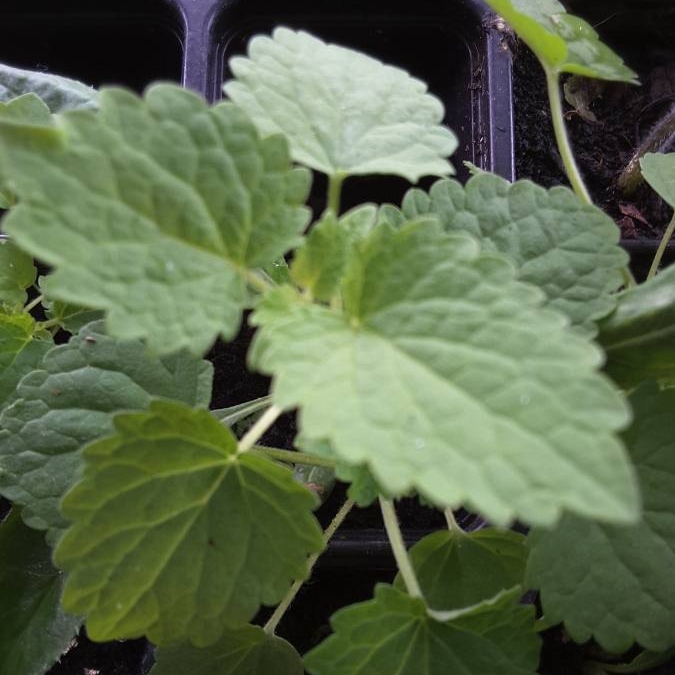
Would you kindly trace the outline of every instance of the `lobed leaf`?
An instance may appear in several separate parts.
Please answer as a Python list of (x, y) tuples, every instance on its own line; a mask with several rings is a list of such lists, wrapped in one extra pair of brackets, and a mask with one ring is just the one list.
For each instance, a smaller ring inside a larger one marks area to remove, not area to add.
[(654, 379), (666, 384), (675, 382), (675, 351), (672, 346), (675, 333), (675, 267), (669, 267), (647, 282), (623, 291), (619, 296), (616, 310), (599, 324), (598, 340), (607, 355), (606, 372), (622, 387), (630, 389), (649, 379)]
[(51, 563), (51, 553), (42, 536), (25, 526), (22, 522), (18, 509), (14, 509), (0, 527), (0, 645), (0, 675), (43, 675), (59, 658), (77, 633), (80, 623), (77, 617), (66, 614), (60, 607), (60, 598), (63, 582), (63, 574), (56, 570)]
[(77, 111), (58, 116), (58, 127), (29, 127), (0, 121), (0, 164), (11, 167), (12, 185), (21, 201), (3, 223), (21, 248), (56, 268), (44, 282), (45, 293), (56, 300), (107, 311), (107, 326), (113, 335), (126, 339), (144, 338), (157, 353), (169, 353), (184, 347), (202, 354), (219, 334), (227, 339), (237, 332), (245, 299), (245, 269), (265, 266), (298, 243), (309, 212), (302, 205), (308, 190), (308, 172), (292, 168), (285, 141), (278, 136), (261, 140), (252, 124), (231, 104), (224, 103), (211, 108), (198, 96), (173, 85), (155, 85), (142, 100), (122, 89), (102, 90), (99, 113)]
[[(533, 609), (517, 607), (512, 593), (491, 603), (466, 610), (453, 620), (439, 621), (429, 616), (424, 602), (382, 583), (375, 588), (375, 599), (339, 610), (330, 620), (335, 633), (305, 656), (305, 668), (313, 675), (363, 675), (396, 673), (400, 675), (436, 675), (459, 672), (469, 675), (534, 675), (538, 661), (538, 639), (533, 630)], [(489, 628), (505, 624), (519, 626), (518, 636)], [(509, 640), (517, 639), (526, 650), (515, 653)], [(522, 624), (520, 615), (525, 613), (529, 616), (528, 625)]]
[(45, 354), (40, 364), (30, 362), (34, 371), (24, 377), (17, 389), (17, 400), (3, 412), (0, 418), (0, 494), (24, 507), (22, 515), (29, 527), (48, 531), (48, 538), (54, 542), (66, 524), (58, 510), (59, 501), (79, 476), (82, 446), (112, 431), (112, 415), (121, 410), (145, 409), (153, 397), (173, 398), (198, 407), (208, 407), (211, 394), (212, 367), (209, 363), (183, 353), (160, 359), (148, 356), (143, 343), (118, 341), (104, 334), (102, 323), (98, 322), (85, 327), (65, 345), (59, 346)]
[(536, 530), (530, 537), (531, 551), (528, 568), (528, 583), (540, 590), (544, 613), (550, 623), (564, 621), (567, 632), (576, 642), (585, 642), (592, 637), (605, 649), (620, 654), (637, 642), (649, 650), (662, 651), (675, 645), (675, 634), (672, 627), (675, 623), (675, 529), (672, 515), (675, 510), (675, 441), (672, 434), (672, 422), (675, 400), (675, 390), (660, 391), (652, 382), (635, 391), (630, 398), (636, 420), (624, 436), (637, 470), (644, 501), (644, 516), (635, 526), (608, 526), (567, 515), (553, 531)]
[(453, 133), (441, 124), (444, 113), (441, 101), (427, 93), (427, 86), (404, 71), (352, 50), (324, 42), (306, 32), (277, 27), (271, 37), (257, 35), (249, 42), (248, 57), (234, 57), (229, 64), (235, 78), (224, 85), (224, 92), (252, 118), (263, 135), (283, 132), (289, 140), (294, 161), (332, 176), (340, 177), (378, 173), (398, 175), (415, 182), (424, 175), (448, 175), (454, 171), (446, 159), (457, 147), (457, 140)]
[(598, 34), (590, 24), (580, 18), (567, 13), (563, 5), (557, 0), (486, 0), (487, 4), (507, 21), (519, 36), (536, 55), (544, 67), (555, 73), (571, 73), (605, 80), (637, 83), (637, 75), (623, 64), (623, 60), (600, 40)]
[(568, 331), (564, 317), (541, 306), (542, 294), (534, 287), (515, 281), (513, 267), (501, 257), (480, 254), (477, 243), (466, 235), (441, 233), (433, 225), (414, 223), (396, 231), (380, 226), (360, 249), (343, 284), (344, 313), (308, 304), (287, 287), (270, 294), (257, 306), (252, 322), (260, 326), (249, 357), (253, 366), (274, 376), (272, 396), (281, 408), (300, 407), (299, 423), (305, 439), (328, 442), (342, 462), (367, 467), (385, 492), (399, 496), (414, 490), (441, 507), (467, 504), (498, 525), (519, 518), (529, 523), (552, 524), (564, 509), (619, 522), (636, 520), (639, 500), (631, 465), (614, 433), (628, 422), (628, 411), (622, 397), (597, 371), (603, 357), (595, 347)]
[(37, 273), (32, 258), (20, 250), (8, 239), (0, 237), (0, 304), (10, 310), (17, 310), (23, 307), (27, 298), (26, 290), (34, 284)]
[(615, 293), (622, 284), (622, 269), (628, 264), (628, 256), (619, 246), (620, 230), (610, 218), (595, 206), (583, 204), (568, 188), (558, 187), (547, 190), (529, 181), (519, 181), (513, 184), (493, 174), (483, 173), (471, 178), (465, 186), (455, 181), (441, 180), (434, 184), (428, 194), (416, 188), (408, 192), (402, 204), (403, 215), (407, 218), (429, 214), (437, 216), (446, 231), (465, 231), (480, 239), (483, 250), (501, 252), (517, 265), (519, 278), (542, 289), (546, 295), (548, 305), (567, 315), (580, 332), (590, 335), (596, 334), (595, 321), (611, 312), (616, 303)]
[(155, 651), (156, 663), (149, 675), (212, 675), (216, 672), (220, 675), (303, 675), (304, 671), (301, 657), (289, 643), (274, 635), (268, 635), (259, 626), (249, 625), (236, 629), (228, 629), (219, 641), (208, 647), (201, 649), (188, 644), (182, 644), (169, 647), (161, 647)]
[(147, 412), (116, 415), (114, 434), (87, 446), (84, 478), (63, 498), (62, 513), (72, 524), (55, 550), (55, 562), (69, 573), (62, 601), (66, 610), (86, 616), (88, 634), (97, 641), (145, 636), (157, 645), (188, 640), (200, 647), (216, 642), (225, 627), (239, 627), (250, 620), (262, 604), (273, 605), (282, 600), (292, 580), (307, 577), (307, 555), (321, 550), (324, 545), (320, 527), (312, 514), (316, 498), (293, 479), (291, 471), (252, 453), (237, 454), (237, 439), (207, 411), (194, 410), (180, 403), (154, 400)]

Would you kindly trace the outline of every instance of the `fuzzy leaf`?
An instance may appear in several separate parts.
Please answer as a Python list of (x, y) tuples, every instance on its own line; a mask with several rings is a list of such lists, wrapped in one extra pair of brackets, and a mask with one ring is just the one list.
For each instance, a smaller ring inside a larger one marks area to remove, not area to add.
[[(53, 345), (50, 340), (35, 336), (36, 324), (30, 315), (24, 313), (15, 315), (0, 314), (0, 410), (10, 403), (14, 396), (16, 388), (22, 378), (28, 373), (37, 368), (44, 355)], [(3, 479), (0, 475), (0, 486)]]
[(248, 622), (263, 604), (272, 605), (282, 600), (292, 580), (307, 577), (307, 556), (324, 548), (322, 533), (312, 512), (316, 500), (311, 493), (293, 480), (292, 473), (274, 462), (249, 453), (237, 455), (237, 441), (230, 431), (209, 414), (174, 402), (154, 401), (148, 412), (117, 415), (114, 419), (115, 434), (87, 446), (84, 478), (64, 498), (61, 511), (73, 523), (56, 548), (55, 561), (69, 573), (62, 601), (66, 610), (86, 616), (88, 635), (99, 641), (145, 636), (159, 646), (182, 640), (204, 647), (218, 640), (225, 626), (237, 627)]
[(628, 289), (619, 295), (616, 310), (598, 325), (600, 329), (598, 340), (607, 353), (606, 371), (617, 383), (626, 388), (631, 388), (648, 379), (653, 379), (666, 383), (675, 383), (675, 350), (672, 345), (675, 334), (675, 266), (666, 269), (647, 282)]
[(663, 154), (648, 153), (641, 159), (640, 163), (642, 174), (645, 179), (649, 184), (671, 207), (675, 208), (675, 153)]
[(631, 466), (614, 432), (628, 422), (628, 410), (620, 394), (596, 371), (603, 357), (597, 348), (567, 330), (564, 317), (541, 306), (541, 291), (515, 280), (513, 267), (501, 257), (479, 254), (477, 242), (463, 234), (447, 235), (427, 223), (408, 225), (393, 233), (388, 227), (377, 228), (356, 257), (344, 285), (344, 314), (306, 303), (289, 288), (270, 294), (258, 305), (252, 321), (261, 326), (251, 351), (251, 364), (274, 377), (272, 397), (283, 408), (300, 407), (299, 425), (306, 439), (327, 441), (341, 460), (353, 465), (366, 465), (383, 489), (396, 496), (414, 490), (437, 505), (455, 507), (465, 503), (499, 525), (518, 517), (529, 523), (553, 524), (563, 509), (621, 522), (636, 520), (639, 501)]
[(610, 313), (616, 304), (615, 292), (622, 284), (622, 268), (628, 264), (628, 256), (619, 246), (620, 230), (610, 218), (594, 206), (583, 204), (568, 188), (558, 187), (547, 190), (528, 181), (519, 181), (514, 184), (492, 174), (483, 173), (470, 179), (465, 186), (450, 180), (437, 181), (428, 194), (417, 189), (410, 190), (403, 201), (403, 214), (408, 218), (429, 214), (437, 215), (446, 231), (466, 231), (480, 239), (484, 250), (502, 252), (515, 263), (521, 280), (540, 287), (546, 295), (549, 305), (566, 314), (579, 330), (590, 335), (596, 333), (595, 320)]
[(26, 290), (35, 282), (37, 271), (33, 263), (32, 258), (17, 248), (12, 242), (5, 238), (0, 238), (0, 304), (10, 309), (17, 309), (23, 306), (27, 297)]
[(230, 59), (230, 67), (236, 79), (226, 83), (224, 89), (227, 95), (253, 119), (263, 134), (283, 132), (289, 140), (292, 156), (297, 162), (332, 176), (360, 175), (381, 173), (399, 175), (413, 182), (425, 175), (447, 175), (454, 172), (446, 159), (457, 148), (457, 139), (449, 129), (440, 125), (444, 114), (442, 102), (427, 93), (427, 86), (404, 71), (352, 50), (323, 42), (305, 32), (277, 27), (272, 37), (256, 36), (249, 43), (248, 56)]
[(6, 102), (27, 93), (32, 93), (38, 96), (54, 114), (73, 109), (98, 108), (98, 91), (78, 81), (68, 78), (43, 72), (26, 70), (12, 67), (5, 64), (0, 64), (0, 101)]
[(183, 353), (160, 359), (148, 356), (142, 343), (117, 341), (105, 335), (100, 322), (85, 327), (68, 344), (54, 348), (46, 354), (38, 370), (25, 377), (17, 389), (18, 400), (5, 410), (0, 419), (0, 494), (25, 507), (22, 514), (26, 523), (33, 528), (50, 530), (49, 539), (55, 540), (66, 523), (58, 512), (58, 503), (77, 478), (81, 463), (80, 449), (85, 444), (110, 432), (112, 415), (120, 410), (145, 409), (153, 397), (173, 398), (195, 406), (208, 407), (211, 393), (212, 368), (209, 363)]
[(156, 650), (156, 664), (152, 669), (149, 675), (215, 675), (300, 675), (304, 673), (301, 657), (289, 643), (274, 635), (268, 635), (258, 626), (249, 625), (238, 629), (228, 629), (216, 644), (200, 649), (188, 644), (160, 648)]
[[(524, 537), (516, 532), (487, 528), (470, 533), (459, 533), (455, 531), (439, 531), (425, 537), (410, 549), (410, 556), (425, 598), (430, 606), (438, 610), (450, 610), (474, 605), (494, 597), (503, 590), (523, 585), (527, 555)], [(396, 583), (399, 588), (404, 588), (399, 576)]]
[(16, 508), (0, 526), (0, 643), (0, 675), (42, 675), (57, 661), (77, 632), (80, 622), (78, 618), (66, 614), (60, 607), (60, 598), (64, 576), (51, 565), (51, 553), (42, 536), (24, 525)]
[(597, 33), (590, 24), (579, 18), (565, 12), (564, 6), (556, 0), (486, 0), (487, 4), (507, 21), (519, 36), (536, 55), (545, 67), (557, 73), (567, 72), (605, 80), (637, 83), (637, 75), (625, 66), (621, 58), (601, 42)]
[(50, 298), (107, 311), (107, 325), (112, 335), (126, 339), (145, 338), (154, 352), (169, 353), (184, 347), (202, 354), (219, 334), (228, 339), (237, 332), (245, 299), (244, 268), (265, 266), (296, 244), (307, 219), (308, 211), (302, 206), (308, 189), (308, 173), (303, 169), (292, 169), (285, 142), (280, 136), (261, 140), (252, 124), (230, 103), (210, 107), (196, 95), (171, 84), (151, 87), (143, 101), (126, 90), (111, 89), (101, 91), (101, 112), (79, 111), (58, 116), (59, 127), (29, 127), (0, 122), (0, 155), (3, 165), (11, 167), (12, 184), (21, 201), (5, 220), (5, 228), (22, 248), (57, 269), (43, 284)]
[(637, 469), (644, 500), (644, 514), (641, 522), (631, 527), (608, 526), (568, 516), (552, 531), (535, 531), (530, 540), (531, 551), (528, 569), (528, 584), (540, 589), (544, 613), (550, 622), (564, 621), (567, 631), (576, 642), (585, 642), (593, 636), (607, 651), (623, 653), (636, 641), (649, 650), (661, 651), (675, 645), (675, 530), (672, 514), (675, 510), (675, 442), (672, 432), (672, 422), (675, 409), (675, 390), (660, 391), (651, 383), (634, 392), (630, 399), (636, 420), (624, 436)]
[[(464, 673), (471, 675), (534, 675), (538, 658), (531, 659), (530, 654), (514, 655), (507, 641), (502, 640), (503, 633), (491, 633), (486, 624), (501, 624), (500, 619), (513, 616), (514, 599), (498, 600), (489, 610), (483, 606), (467, 611), (464, 616), (447, 622), (438, 621), (430, 617), (422, 600), (409, 597), (401, 591), (385, 585), (377, 585), (374, 599), (338, 611), (330, 620), (335, 633), (305, 656), (305, 666), (312, 675), (382, 675), (394, 673), (398, 675), (439, 675), (447, 673)], [(530, 610), (530, 626), (525, 628), (524, 642), (537, 644), (538, 640), (532, 629), (532, 614)], [(478, 615), (476, 627), (471, 625), (471, 614)], [(488, 623), (482, 615), (487, 611), (490, 615)]]

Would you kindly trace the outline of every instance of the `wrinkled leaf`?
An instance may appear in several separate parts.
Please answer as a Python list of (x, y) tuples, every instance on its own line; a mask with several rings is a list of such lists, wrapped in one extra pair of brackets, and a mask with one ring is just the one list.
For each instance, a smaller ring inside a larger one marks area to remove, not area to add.
[(300, 407), (299, 422), (304, 438), (327, 442), (342, 461), (356, 466), (366, 465), (383, 489), (397, 496), (414, 490), (439, 506), (468, 505), (499, 525), (518, 517), (529, 523), (553, 524), (563, 509), (621, 522), (637, 518), (638, 500), (632, 468), (614, 432), (628, 422), (628, 411), (620, 394), (596, 371), (603, 357), (595, 347), (567, 330), (564, 317), (541, 307), (541, 291), (515, 280), (512, 265), (497, 255), (480, 255), (476, 241), (463, 234), (445, 235), (427, 223), (405, 226), (396, 232), (379, 227), (360, 250), (344, 283), (344, 314), (304, 302), (289, 288), (269, 294), (258, 306), (252, 320), (260, 326), (251, 353), (251, 365), (274, 376), (272, 398), (283, 408)]
[[(529, 625), (520, 624), (522, 631), (517, 637), (511, 633), (506, 640), (504, 631), (491, 632), (490, 625), (511, 624), (514, 610), (518, 610), (512, 596), (499, 600), (490, 607), (482, 606), (465, 611), (464, 615), (444, 623), (428, 616), (424, 602), (386, 585), (377, 585), (374, 599), (338, 611), (330, 620), (335, 633), (305, 656), (305, 666), (312, 675), (366, 675), (395, 673), (399, 675), (439, 675), (443, 673), (464, 673), (471, 675), (534, 675), (538, 660), (538, 639), (532, 629), (534, 612), (529, 607)], [(517, 639), (529, 648), (524, 652), (513, 653), (509, 640)]]
[(195, 406), (208, 407), (211, 393), (212, 368), (209, 363), (183, 353), (160, 359), (148, 356), (143, 344), (137, 341), (121, 342), (104, 335), (100, 321), (86, 327), (66, 345), (53, 348), (43, 359), (39, 368), (25, 377), (18, 388), (18, 400), (5, 410), (0, 419), (0, 494), (25, 507), (22, 514), (26, 523), (33, 528), (50, 530), (49, 539), (54, 540), (66, 523), (58, 512), (58, 502), (78, 477), (81, 463), (80, 449), (85, 444), (110, 432), (112, 415), (121, 410), (145, 409), (153, 397), (173, 398)]
[(637, 470), (644, 499), (644, 516), (637, 525), (626, 527), (603, 525), (567, 515), (553, 531), (535, 531), (530, 540), (531, 551), (528, 569), (528, 583), (541, 591), (544, 614), (550, 623), (564, 621), (566, 630), (575, 641), (583, 643), (592, 637), (610, 652), (622, 653), (636, 641), (646, 648), (657, 652), (675, 645), (675, 531), (672, 514), (675, 510), (675, 440), (671, 429), (675, 410), (675, 390), (660, 391), (651, 383), (634, 392), (630, 399), (636, 420), (624, 436)]
[(650, 185), (671, 207), (675, 208), (675, 153), (661, 154), (649, 153), (644, 156), (640, 162), (643, 177)]
[[(13, 399), (17, 385), (26, 374), (37, 368), (44, 355), (54, 344), (43, 336), (36, 336), (36, 323), (30, 315), (23, 313), (15, 315), (0, 314), (0, 410), (9, 404)], [(3, 480), (0, 476), (0, 486)]]
[(57, 127), (30, 127), (0, 122), (0, 159), (11, 175), (20, 203), (4, 221), (5, 228), (23, 249), (56, 268), (43, 284), (49, 298), (107, 311), (107, 325), (112, 335), (126, 339), (144, 338), (156, 353), (169, 353), (184, 347), (202, 354), (219, 334), (228, 339), (237, 332), (245, 299), (244, 270), (269, 264), (298, 242), (309, 212), (302, 205), (308, 189), (308, 172), (291, 167), (286, 144), (280, 136), (261, 140), (252, 124), (231, 104), (223, 103), (211, 108), (197, 95), (172, 85), (157, 85), (149, 89), (144, 100), (122, 89), (102, 90), (100, 112), (80, 111), (59, 115)]
[[(411, 548), (409, 554), (424, 596), (430, 606), (439, 610), (450, 610), (474, 605), (494, 597), (503, 590), (523, 585), (528, 552), (523, 535), (515, 532), (486, 528), (470, 533), (451, 531), (439, 531), (425, 537)], [(397, 587), (403, 588), (400, 576), (397, 580)]]
[(80, 622), (78, 618), (66, 614), (61, 608), (59, 603), (64, 576), (51, 565), (51, 553), (41, 534), (26, 527), (22, 522), (19, 512), (16, 508), (0, 526), (0, 632), (0, 675), (43, 675), (59, 658), (77, 632)]
[(98, 91), (76, 80), (48, 73), (15, 68), (5, 64), (0, 64), (0, 101), (5, 102), (27, 93), (32, 93), (38, 96), (54, 114), (73, 109), (96, 109), (98, 105)]
[(276, 463), (249, 453), (237, 455), (237, 439), (206, 411), (194, 410), (176, 402), (154, 401), (147, 412), (116, 415), (114, 419), (115, 433), (86, 447), (84, 478), (63, 498), (62, 511), (71, 524), (55, 551), (55, 562), (69, 573), (62, 601), (66, 610), (86, 616), (88, 634), (97, 641), (145, 636), (159, 646), (181, 640), (205, 647), (219, 638), (225, 626), (237, 627), (249, 621), (263, 604), (274, 605), (284, 597), (292, 580), (307, 577), (307, 556), (324, 548), (321, 530), (312, 513), (316, 498), (292, 479), (292, 473)]
[(545, 67), (556, 73), (566, 72), (606, 80), (637, 83), (637, 75), (625, 66), (621, 58), (600, 41), (598, 34), (590, 24), (576, 16), (566, 13), (563, 5), (556, 0), (486, 0), (487, 4), (507, 21), (523, 41), (528, 45)]
[(256, 36), (249, 42), (248, 57), (236, 57), (230, 60), (230, 67), (236, 79), (225, 83), (225, 93), (252, 118), (263, 134), (284, 133), (289, 140), (293, 160), (332, 176), (343, 176), (381, 173), (399, 175), (415, 183), (423, 175), (447, 175), (454, 172), (446, 159), (457, 148), (457, 139), (449, 129), (440, 125), (444, 114), (442, 102), (427, 93), (427, 86), (401, 69), (386, 65), (361, 53), (332, 44), (327, 44), (305, 32), (276, 28), (272, 37)]
[(27, 297), (26, 289), (32, 286), (35, 281), (37, 272), (31, 257), (20, 250), (8, 239), (0, 237), (0, 304), (4, 305), (6, 309), (19, 309), (25, 304)]
[(648, 379), (653, 379), (666, 383), (675, 383), (675, 351), (673, 347), (675, 335), (675, 266), (666, 269), (647, 282), (628, 289), (619, 295), (616, 310), (599, 324), (598, 340), (607, 354), (606, 371), (617, 383), (626, 388), (631, 388)]
[(545, 292), (549, 305), (566, 314), (578, 329), (589, 336), (595, 333), (595, 320), (610, 313), (616, 302), (615, 292), (622, 284), (622, 268), (628, 264), (628, 256), (619, 246), (620, 230), (610, 218), (593, 205), (585, 205), (568, 188), (558, 187), (547, 190), (529, 181), (518, 181), (514, 185), (495, 175), (485, 173), (471, 178), (465, 186), (450, 180), (437, 181), (428, 194), (417, 189), (410, 190), (403, 201), (402, 210), (406, 218), (429, 214), (437, 215), (446, 231), (466, 231), (480, 239), (484, 251), (500, 251), (515, 263), (520, 279), (539, 287)]
[(301, 658), (297, 652), (288, 642), (274, 635), (268, 635), (258, 626), (249, 625), (238, 629), (227, 630), (220, 640), (211, 646), (201, 649), (188, 644), (160, 648), (155, 651), (156, 663), (149, 675), (240, 675), (303, 675), (304, 671)]

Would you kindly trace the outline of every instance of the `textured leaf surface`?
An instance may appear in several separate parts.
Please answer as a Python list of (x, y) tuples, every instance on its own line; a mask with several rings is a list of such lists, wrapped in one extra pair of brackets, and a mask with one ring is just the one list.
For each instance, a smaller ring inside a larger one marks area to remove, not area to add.
[(579, 18), (565, 12), (564, 6), (556, 0), (486, 0), (487, 4), (507, 21), (532, 50), (546, 67), (558, 73), (567, 72), (601, 79), (637, 83), (636, 74), (625, 66), (621, 58), (601, 42), (597, 33), (590, 24)]
[(675, 267), (669, 267), (647, 282), (626, 290), (619, 295), (616, 310), (599, 324), (600, 330), (598, 340), (607, 353), (606, 370), (617, 383), (627, 388), (633, 387), (648, 379), (653, 379), (666, 383), (675, 383), (675, 351), (673, 347), (675, 335)]
[(595, 320), (608, 314), (617, 303), (614, 293), (622, 284), (622, 269), (628, 264), (628, 256), (619, 246), (620, 232), (614, 222), (596, 207), (583, 204), (569, 189), (561, 187), (546, 190), (526, 180), (512, 184), (493, 174), (481, 174), (471, 178), (465, 187), (455, 181), (443, 180), (436, 183), (428, 194), (417, 189), (410, 190), (403, 201), (402, 210), (407, 218), (428, 214), (436, 214), (447, 231), (467, 231), (481, 240), (484, 250), (501, 252), (509, 257), (519, 269), (519, 279), (542, 288), (551, 306), (569, 316), (573, 324), (585, 333), (594, 334)]
[(0, 101), (6, 102), (27, 93), (32, 93), (38, 96), (48, 107), (54, 113), (62, 112), (66, 110), (82, 108), (98, 108), (98, 92), (92, 88), (72, 79), (52, 74), (15, 68), (5, 64), (0, 64)]
[(636, 420), (624, 436), (638, 471), (644, 502), (644, 514), (640, 523), (631, 527), (606, 526), (572, 517), (565, 517), (554, 531), (535, 531), (530, 542), (532, 549), (528, 569), (528, 584), (540, 589), (545, 617), (552, 622), (564, 621), (567, 630), (575, 641), (584, 642), (593, 637), (607, 650), (621, 654), (636, 641), (652, 651), (661, 651), (675, 644), (675, 517), (675, 442), (672, 431), (675, 408), (675, 390), (660, 391), (651, 383), (639, 389), (630, 397)]
[[(439, 610), (450, 610), (474, 605), (494, 597), (504, 590), (523, 585), (528, 552), (522, 535), (515, 532), (487, 528), (471, 533), (459, 533), (455, 531), (439, 531), (427, 536), (410, 549), (410, 556), (425, 598), (430, 606)], [(400, 578), (396, 584), (402, 589)]]
[(637, 493), (631, 467), (613, 431), (627, 424), (628, 411), (619, 393), (595, 371), (602, 357), (596, 348), (567, 330), (563, 316), (541, 307), (542, 295), (536, 288), (515, 281), (513, 267), (501, 257), (479, 254), (477, 242), (465, 235), (446, 235), (429, 225), (412, 224), (392, 233), (388, 227), (378, 228), (359, 253), (344, 283), (344, 313), (306, 304), (288, 288), (272, 294), (258, 306), (253, 321), (261, 326), (251, 353), (252, 364), (275, 376), (272, 395), (281, 408), (300, 407), (300, 427), (306, 439), (327, 441), (341, 459), (353, 465), (366, 465), (382, 488), (397, 496), (414, 489), (440, 506), (469, 505), (499, 525), (518, 517), (529, 523), (553, 523), (563, 508), (620, 522), (637, 518)]
[(34, 320), (27, 314), (23, 313), (16, 315), (10, 315), (0, 314), (0, 409), (7, 405), (14, 396), (15, 390), (22, 377), (36, 368), (44, 355), (54, 344), (49, 340), (35, 337), (36, 325)]
[(18, 510), (14, 510), (0, 526), (0, 642), (0, 675), (43, 675), (60, 656), (77, 632), (80, 621), (75, 617), (65, 614), (59, 604), (64, 576), (51, 565), (51, 553), (41, 534), (26, 527), (22, 522)]
[(11, 242), (5, 238), (0, 238), (0, 303), (9, 308), (18, 308), (23, 306), (27, 297), (26, 291), (35, 281), (37, 272), (31, 257), (21, 251)]
[(440, 125), (444, 113), (441, 101), (427, 93), (427, 86), (400, 69), (386, 65), (361, 53), (324, 42), (304, 32), (277, 27), (272, 37), (258, 36), (249, 42), (248, 58), (237, 57), (230, 60), (230, 67), (236, 79), (225, 84), (225, 93), (254, 120), (263, 134), (283, 132), (290, 141), (293, 158), (298, 162), (329, 175), (342, 176), (381, 173), (399, 175), (415, 183), (423, 175), (447, 175), (454, 172), (446, 159), (457, 148), (457, 140), (450, 130)]
[(167, 354), (185, 346), (197, 354), (206, 350), (219, 333), (227, 339), (238, 330), (244, 299), (244, 270), (269, 264), (297, 242), (308, 217), (302, 206), (308, 189), (308, 173), (303, 169), (292, 169), (286, 144), (280, 136), (261, 140), (252, 124), (230, 103), (209, 108), (200, 97), (172, 85), (157, 85), (149, 90), (144, 101), (124, 90), (111, 89), (101, 92), (101, 112), (79, 111), (59, 116), (59, 127), (29, 127), (0, 122), (0, 155), (3, 165), (11, 167), (12, 184), (21, 202), (5, 220), (5, 228), (21, 247), (57, 269), (43, 284), (48, 297), (106, 311), (110, 333), (122, 338), (145, 338), (155, 351)]
[(293, 480), (291, 471), (255, 454), (236, 455), (237, 439), (206, 410), (198, 411), (174, 402), (154, 401), (148, 412), (117, 415), (114, 420), (115, 434), (87, 446), (84, 478), (63, 498), (62, 511), (72, 524), (55, 550), (55, 562), (69, 573), (63, 597), (65, 609), (86, 616), (88, 633), (95, 641), (146, 636), (157, 645), (183, 640), (203, 647), (217, 640), (226, 625), (236, 627), (249, 621), (262, 604), (272, 605), (282, 600), (292, 580), (307, 576), (307, 556), (324, 548), (321, 530), (312, 513), (316, 498)]
[(44, 299), (43, 304), (47, 318), (57, 322), (60, 327), (73, 334), (77, 333), (85, 326), (90, 323), (103, 319), (103, 315), (101, 311), (86, 308), (57, 300), (53, 300)]
[(659, 154), (649, 153), (644, 156), (640, 162), (643, 177), (650, 185), (671, 207), (675, 208), (675, 153), (663, 154)]
[[(459, 620), (444, 622), (436, 621), (428, 615), (423, 601), (412, 598), (389, 586), (378, 585), (373, 600), (348, 607), (336, 613), (331, 620), (334, 634), (305, 656), (305, 666), (312, 675), (382, 675), (394, 673), (398, 675), (441, 675), (447, 673), (465, 673), (469, 675), (532, 675), (535, 671), (537, 662), (524, 664), (522, 654), (514, 659), (508, 646), (487, 630), (483, 618), (478, 619), (480, 629), (474, 633), (470, 628), (469, 614), (465, 619), (468, 625)], [(492, 614), (490, 623), (499, 623), (499, 613), (511, 614), (513, 601), (509, 599), (509, 605), (499, 605), (496, 616)], [(530, 639), (536, 644), (537, 639), (529, 626)], [(484, 610), (478, 607), (475, 612), (480, 615)]]
[(156, 664), (151, 671), (151, 675), (230, 675), (303, 675), (304, 671), (301, 658), (295, 649), (286, 641), (276, 636), (268, 635), (258, 626), (249, 625), (238, 629), (227, 630), (224, 636), (216, 643), (211, 646), (199, 649), (191, 645), (182, 645), (160, 648), (155, 652)]
[(80, 449), (85, 444), (110, 432), (112, 415), (121, 410), (145, 409), (153, 397), (173, 398), (195, 406), (208, 407), (211, 393), (212, 368), (209, 363), (183, 353), (161, 359), (148, 357), (143, 344), (137, 341), (121, 342), (104, 335), (100, 321), (86, 327), (66, 345), (54, 348), (45, 356), (38, 370), (25, 377), (18, 389), (19, 400), (5, 410), (0, 419), (0, 494), (25, 507), (22, 514), (27, 524), (38, 529), (51, 529), (50, 538), (56, 537), (65, 524), (58, 510), (58, 502), (77, 478), (81, 463)]

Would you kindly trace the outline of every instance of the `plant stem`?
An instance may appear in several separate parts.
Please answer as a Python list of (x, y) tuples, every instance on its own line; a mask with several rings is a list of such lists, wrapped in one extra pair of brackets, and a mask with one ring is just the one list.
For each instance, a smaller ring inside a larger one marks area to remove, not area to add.
[(25, 312), (28, 313), (33, 309), (39, 305), (44, 299), (44, 296), (41, 294), (25, 306), (24, 309)]
[(404, 543), (393, 503), (389, 500), (380, 497), (379, 500), (385, 526), (395, 559), (409, 595), (414, 598), (422, 598), (422, 592)]
[(339, 215), (342, 185), (345, 177), (341, 174), (333, 174), (329, 176), (328, 183), (327, 207), (333, 211), (336, 216)]
[(570, 184), (577, 195), (585, 204), (592, 204), (592, 200), (576, 163), (565, 125), (559, 79), (558, 73), (545, 67), (549, 102), (556, 141)]
[(254, 445), (251, 450), (256, 453), (263, 454), (268, 457), (290, 463), (330, 468), (334, 468), (336, 464), (334, 460), (298, 451), (293, 451), (257, 445)]
[(651, 279), (656, 275), (667, 246), (675, 231), (675, 214), (674, 214), (663, 236), (656, 253), (647, 277), (647, 281)]
[(272, 405), (258, 420), (241, 439), (238, 447), (237, 454), (241, 454), (251, 449), (276, 420), (282, 412), (282, 409), (275, 405)]
[(444, 514), (448, 527), (451, 532), (456, 532), (459, 534), (465, 534), (464, 530), (461, 527), (456, 520), (453, 513), (452, 509), (448, 507), (444, 510)]
[[(266, 634), (273, 635), (280, 621), (292, 603), (305, 580), (296, 580), (263, 628)], [(327, 545), (330, 540), (354, 506), (354, 502), (349, 499), (346, 500), (324, 532), (324, 543)], [(321, 554), (314, 554), (308, 558), (308, 578), (320, 555)]]
[(258, 292), (264, 293), (268, 291), (274, 287), (272, 285), (256, 272), (251, 270), (245, 270), (243, 273), (246, 281), (251, 287), (255, 288)]

